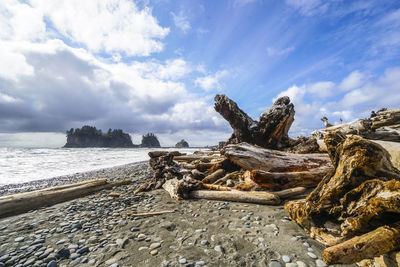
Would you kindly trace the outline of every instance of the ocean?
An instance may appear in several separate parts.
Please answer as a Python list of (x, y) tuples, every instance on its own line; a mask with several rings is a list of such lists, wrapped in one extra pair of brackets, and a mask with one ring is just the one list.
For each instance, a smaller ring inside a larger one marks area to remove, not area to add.
[(12, 184), (16, 184), (66, 175), (112, 167), (126, 164), (149, 160), (148, 151), (161, 150), (171, 151), (178, 150), (183, 153), (191, 154), (199, 148), (185, 148), (181, 149), (171, 148), (157, 148), (153, 149), (143, 148), (0, 148), (0, 185)]

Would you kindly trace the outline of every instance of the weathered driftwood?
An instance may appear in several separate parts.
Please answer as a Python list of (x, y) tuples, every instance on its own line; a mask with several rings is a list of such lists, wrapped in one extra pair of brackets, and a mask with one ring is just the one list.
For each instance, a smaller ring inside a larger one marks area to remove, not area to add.
[(213, 183), (225, 175), (225, 170), (223, 169), (219, 169), (217, 170), (205, 177), (202, 181), (204, 183), (208, 183), (212, 184)]
[[(292, 219), (309, 231), (311, 236), (326, 245), (331, 246), (338, 244), (354, 237), (374, 230), (379, 226), (395, 224), (400, 220), (400, 171), (393, 167), (388, 152), (379, 145), (358, 136), (347, 137), (340, 133), (329, 133), (324, 136), (329, 155), (335, 168), (331, 175), (327, 175), (306, 199), (293, 201), (286, 203), (285, 208)], [(382, 252), (375, 247), (377, 255)], [(333, 259), (330, 263), (336, 263)]]
[(290, 99), (287, 97), (282, 97), (276, 100), (273, 106), (265, 112), (261, 114), (258, 122), (249, 117), (246, 113), (239, 108), (237, 104), (225, 95), (216, 95), (214, 108), (219, 113), (229, 122), (234, 132), (226, 144), (235, 144), (245, 142), (269, 148), (279, 148), (288, 146), (288, 131), (294, 119), (294, 115), (295, 113), (293, 104), (290, 103)]
[(306, 192), (307, 188), (303, 187), (293, 187), (295, 188), (290, 188), (283, 190), (277, 191), (273, 191), (272, 193), (278, 196), (282, 199), (285, 199), (290, 198), (304, 194)]
[(139, 186), (139, 188), (135, 190), (134, 194), (144, 191), (149, 191), (155, 189), (161, 188), (164, 183), (168, 180), (176, 177), (181, 178), (184, 176), (181, 172), (182, 169), (180, 165), (173, 161), (174, 156), (180, 156), (181, 154), (176, 151), (172, 152), (160, 151), (153, 151), (148, 153), (150, 157), (149, 163), (152, 168), (154, 172), (152, 179), (146, 182)]
[(52, 187), (40, 190), (0, 197), (0, 217), (11, 216), (42, 207), (59, 203), (81, 197), (106, 189), (110, 189), (116, 186), (126, 185), (131, 183), (131, 180), (125, 180), (113, 183), (107, 183), (106, 179), (97, 179), (74, 184)]
[(359, 135), (367, 139), (400, 142), (400, 109), (394, 109), (388, 110), (378, 111), (375, 117), (365, 119), (361, 119), (357, 120), (351, 122), (329, 127), (315, 131), (311, 134), (318, 139), (322, 139), (325, 134), (334, 132), (339, 131), (346, 135)]
[(235, 191), (237, 190), (231, 191), (218, 191), (200, 190), (190, 191), (190, 198), (203, 199), (217, 200), (224, 201), (231, 201), (240, 202), (261, 204), (270, 205), (278, 205), (281, 201), (279, 197), (274, 194), (266, 192), (251, 192)]
[(157, 215), (161, 215), (169, 213), (172, 213), (176, 211), (173, 210), (166, 210), (162, 211), (147, 212), (143, 213), (134, 213), (130, 214), (131, 216), (136, 217), (144, 217)]
[(375, 266), (384, 267), (400, 266), (400, 251), (393, 251), (388, 253), (387, 253), (374, 258), (375, 259), (366, 259), (356, 263), (358, 264), (356, 265), (363, 267), (377, 267)]
[(389, 252), (400, 247), (400, 225), (388, 226), (385, 225), (363, 235), (354, 237), (344, 242), (325, 249), (322, 255), (326, 264), (349, 264), (360, 261), (366, 258), (371, 259), (375, 257)]
[(333, 170), (333, 168), (328, 155), (324, 154), (296, 154), (262, 148), (245, 143), (226, 146), (223, 150), (224, 155), (231, 161), (237, 165), (251, 171), (249, 176), (252, 181), (258, 185), (269, 190), (280, 190), (299, 186), (310, 187), (316, 186), (326, 174)]
[(215, 181), (214, 184), (219, 185), (221, 185), (226, 182), (230, 179), (234, 179), (235, 176), (238, 175), (239, 172), (237, 171), (233, 172), (227, 174), (223, 177)]
[(203, 186), (202, 183), (187, 176), (186, 175), (183, 179), (179, 179), (175, 178), (167, 180), (162, 186), (166, 191), (170, 194), (171, 198), (178, 200), (185, 199), (189, 198), (189, 192), (196, 189), (200, 189), (204, 187)]

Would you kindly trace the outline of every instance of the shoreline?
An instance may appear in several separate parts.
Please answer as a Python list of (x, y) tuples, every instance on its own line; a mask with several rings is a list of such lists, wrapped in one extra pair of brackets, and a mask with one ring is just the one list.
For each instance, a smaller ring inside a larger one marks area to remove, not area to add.
[(148, 161), (139, 161), (141, 162), (136, 162), (99, 169), (90, 171), (73, 173), (73, 174), (58, 176), (49, 178), (14, 184), (0, 185), (0, 196), (4, 196), (12, 194), (31, 191), (56, 186), (75, 183), (87, 180), (95, 179), (100, 178), (107, 178), (109, 182), (119, 180), (133, 178), (137, 173), (134, 169), (140, 166), (148, 166)]

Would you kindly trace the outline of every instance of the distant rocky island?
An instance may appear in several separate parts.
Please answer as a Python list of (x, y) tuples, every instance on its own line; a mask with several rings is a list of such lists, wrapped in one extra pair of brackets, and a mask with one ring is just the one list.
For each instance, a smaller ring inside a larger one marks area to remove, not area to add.
[(129, 134), (125, 133), (120, 129), (110, 129), (105, 133), (95, 127), (86, 125), (81, 128), (71, 129), (66, 132), (67, 136), (67, 142), (63, 147), (72, 148), (97, 147), (138, 147), (138, 145), (134, 145)]
[(152, 133), (148, 133), (142, 136), (142, 140), (140, 145), (132, 143), (131, 137), (128, 133), (124, 133), (121, 129), (110, 129), (104, 134), (101, 129), (97, 129), (96, 127), (86, 125), (81, 128), (72, 128), (66, 132), (67, 138), (67, 142), (63, 147), (70, 148), (102, 147), (124, 148), (153, 147), (161, 147), (160, 143), (156, 135)]
[(188, 148), (189, 146), (188, 142), (183, 139), (174, 146), (177, 148)]
[(152, 133), (147, 133), (147, 134), (142, 136), (142, 141), (140, 147), (161, 147), (160, 144), (159, 140), (158, 140), (157, 136)]

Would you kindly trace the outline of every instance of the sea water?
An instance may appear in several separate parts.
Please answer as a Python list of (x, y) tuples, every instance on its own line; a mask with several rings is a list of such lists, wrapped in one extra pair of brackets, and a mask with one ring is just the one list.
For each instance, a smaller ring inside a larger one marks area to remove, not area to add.
[(0, 185), (13, 184), (28, 182), (36, 180), (46, 179), (64, 175), (70, 175), (76, 173), (89, 171), (149, 160), (148, 152), (155, 150), (164, 150), (169, 151), (178, 150), (183, 153), (191, 154), (198, 149), (190, 148), (179, 149), (173, 148), (154, 149), (138, 148), (0, 148)]

